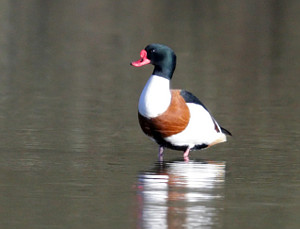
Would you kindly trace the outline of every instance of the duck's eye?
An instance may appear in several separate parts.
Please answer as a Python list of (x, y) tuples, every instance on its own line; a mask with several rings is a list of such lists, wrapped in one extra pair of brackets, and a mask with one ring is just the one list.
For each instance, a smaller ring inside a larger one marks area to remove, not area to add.
[(156, 50), (155, 49), (151, 49), (150, 52), (151, 53), (155, 53)]

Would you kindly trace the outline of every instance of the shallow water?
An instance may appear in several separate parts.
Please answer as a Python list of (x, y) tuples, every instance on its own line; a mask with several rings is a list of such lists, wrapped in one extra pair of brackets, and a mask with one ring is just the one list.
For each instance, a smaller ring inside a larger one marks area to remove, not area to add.
[(149, 171), (143, 172), (139, 174), (139, 180), (137, 190), (139, 224), (139, 228), (160, 228), (177, 227), (208, 228), (216, 224), (220, 224), (222, 220), (220, 214), (223, 209), (225, 174), (225, 162), (188, 161), (188, 162), (177, 160), (171, 162), (166, 161), (155, 164), (154, 168)]
[[(163, 1), (125, 1), (119, 2), (90, 0), (83, 2), (58, 1), (38, 2), (20, 2), (8, 1), (0, 3), (0, 127), (0, 228), (7, 228), (281, 228), (299, 228), (300, 195), (299, 120), (299, 35), (299, 14), (300, 4), (296, 1), (240, 1), (214, 2), (192, 1), (185, 2)], [(143, 135), (138, 125), (137, 116), (137, 100), (152, 70), (149, 65), (139, 69), (129, 66), (130, 62), (139, 58), (139, 51), (152, 42), (166, 43), (176, 51), (178, 64), (172, 82), (173, 88), (184, 88), (194, 93), (209, 109), (220, 124), (231, 131), (234, 135), (227, 142), (202, 151), (192, 152), (188, 163), (182, 161), (182, 152), (166, 150), (164, 163), (157, 163), (158, 146)]]

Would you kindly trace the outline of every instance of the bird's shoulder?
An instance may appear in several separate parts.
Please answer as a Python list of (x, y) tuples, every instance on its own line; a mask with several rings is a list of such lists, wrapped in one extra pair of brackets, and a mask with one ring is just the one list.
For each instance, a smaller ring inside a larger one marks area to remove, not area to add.
[(190, 92), (185, 90), (180, 90), (180, 95), (182, 96), (186, 103), (191, 103), (203, 106), (203, 108), (205, 108), (208, 112), (208, 110), (204, 104), (194, 95)]

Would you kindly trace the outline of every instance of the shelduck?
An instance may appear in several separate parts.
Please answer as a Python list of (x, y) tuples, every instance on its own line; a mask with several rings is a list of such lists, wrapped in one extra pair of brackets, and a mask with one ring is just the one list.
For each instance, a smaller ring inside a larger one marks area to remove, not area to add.
[(170, 84), (176, 65), (176, 56), (173, 50), (167, 46), (160, 44), (150, 44), (140, 52), (140, 60), (131, 63), (132, 66), (139, 67), (149, 64), (154, 65), (154, 70), (143, 90), (140, 96), (138, 107), (138, 113), (139, 123), (144, 133), (156, 141), (159, 146), (159, 158), (162, 159), (164, 148), (184, 151), (183, 157), (187, 161), (191, 150), (199, 150), (226, 141), (226, 135), (232, 135), (229, 131), (221, 127), (211, 115), (208, 110), (198, 98), (188, 91), (179, 89), (170, 89)]

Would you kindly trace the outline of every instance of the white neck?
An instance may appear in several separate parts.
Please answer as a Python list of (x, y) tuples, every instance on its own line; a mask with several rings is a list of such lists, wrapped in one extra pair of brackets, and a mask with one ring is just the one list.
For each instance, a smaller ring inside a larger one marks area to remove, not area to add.
[(144, 88), (141, 94), (139, 101), (138, 109), (140, 114), (148, 118), (152, 118), (156, 117), (166, 111), (170, 104), (171, 100), (170, 84), (170, 80), (167, 79), (159, 76), (153, 75), (149, 78), (149, 79)]

